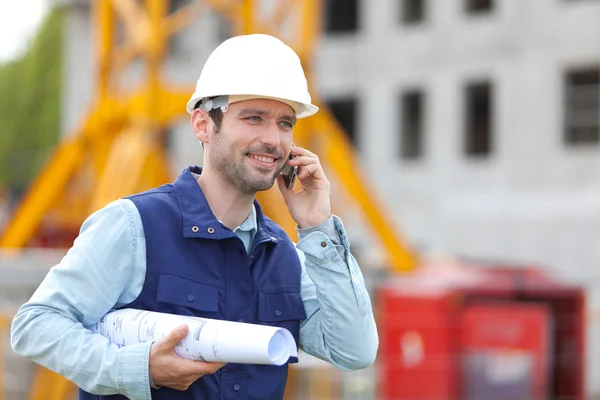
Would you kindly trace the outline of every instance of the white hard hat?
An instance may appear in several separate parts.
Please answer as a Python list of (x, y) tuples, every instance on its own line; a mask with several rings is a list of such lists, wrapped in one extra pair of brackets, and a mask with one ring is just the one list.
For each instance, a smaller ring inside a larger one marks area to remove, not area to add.
[(275, 37), (263, 34), (252, 34), (233, 37), (225, 41), (213, 51), (206, 61), (196, 85), (196, 90), (187, 104), (186, 109), (188, 113), (192, 113), (197, 103), (202, 100), (227, 95), (228, 103), (255, 98), (269, 98), (281, 101), (290, 105), (294, 110), (298, 119), (315, 114), (319, 108), (312, 104), (305, 75), (298, 56), (291, 48)]

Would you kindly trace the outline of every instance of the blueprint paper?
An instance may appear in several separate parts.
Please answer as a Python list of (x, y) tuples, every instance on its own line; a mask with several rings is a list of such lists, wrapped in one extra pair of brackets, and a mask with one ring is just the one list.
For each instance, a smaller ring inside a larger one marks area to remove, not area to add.
[(187, 336), (175, 346), (175, 353), (182, 357), (195, 360), (215, 362), (279, 365), (285, 364), (290, 357), (298, 357), (295, 340), (287, 329), (261, 325), (210, 319), (131, 309), (122, 309), (109, 312), (97, 323), (87, 329), (107, 338), (111, 342), (120, 347), (142, 342), (158, 341), (182, 324), (186, 324), (190, 327)]

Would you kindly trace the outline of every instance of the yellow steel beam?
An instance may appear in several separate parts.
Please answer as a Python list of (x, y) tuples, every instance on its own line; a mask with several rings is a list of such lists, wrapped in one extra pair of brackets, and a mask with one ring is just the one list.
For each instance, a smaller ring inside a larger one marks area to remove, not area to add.
[(185, 110), (185, 105), (190, 98), (190, 94), (193, 90), (193, 87), (180, 87), (161, 85), (158, 89), (158, 98), (159, 102), (156, 111), (155, 109), (154, 119), (162, 125), (173, 121), (178, 118), (187, 117), (187, 113)]
[(240, 21), (242, 20), (240, 9), (242, 1), (246, 0), (204, 0), (205, 3), (213, 10), (219, 13), (231, 21), (234, 26), (234, 31), (240, 33), (242, 32), (241, 25)]
[[(119, 102), (106, 98), (102, 102), (94, 111), (90, 113), (84, 125), (78, 132), (68, 135), (68, 139), (60, 145), (48, 163), (37, 177), (9, 222), (0, 239), (0, 247), (13, 248), (19, 248), (24, 247), (30, 238), (36, 231), (43, 217), (58, 200), (70, 180), (77, 171), (92, 144), (97, 153), (101, 147), (113, 146), (112, 139), (116, 130), (108, 128), (119, 127), (125, 115), (135, 115), (142, 116), (148, 112), (146, 102), (147, 92), (141, 92), (126, 100)], [(185, 104), (189, 95), (189, 90), (172, 92), (159, 88), (158, 103), (155, 119), (160, 125), (186, 113), (179, 104)], [(92, 160), (97, 163), (96, 169), (101, 177), (106, 163), (106, 158), (95, 155)]]
[(293, 8), (294, 6), (298, 5), (298, 0), (279, 0), (276, 4), (275, 9), (270, 19), (271, 21), (270, 25), (280, 29)]
[[(168, 161), (164, 152), (157, 145), (149, 152), (144, 165), (143, 173), (138, 184), (136, 191), (141, 191), (158, 185), (156, 184), (166, 183), (172, 180)], [(144, 138), (142, 139), (146, 140), (148, 139)]]
[(202, 2), (198, 1), (193, 1), (192, 3), (176, 11), (165, 17), (162, 23), (162, 29), (166, 36), (169, 37), (184, 29), (196, 20), (204, 9), (202, 6)]
[[(119, 10), (119, 14), (127, 17), (126, 27), (128, 32), (133, 32), (133, 36), (124, 43), (119, 45), (115, 45), (111, 52), (113, 69), (116, 72), (120, 71), (127, 65), (152, 45), (152, 39), (150, 33), (151, 25), (147, 12), (140, 13), (142, 17), (136, 16), (137, 11), (141, 8), (139, 4), (123, 4), (118, 0), (113, 0), (115, 7)], [(182, 30), (197, 19), (202, 10), (201, 1), (194, 1), (189, 5), (180, 9), (169, 15), (164, 17), (160, 22), (161, 25), (160, 30), (165, 37), (169, 37), (177, 33)], [(135, 28), (141, 24), (135, 20), (140, 21), (143, 28), (139, 29)]]
[(314, 127), (314, 131), (322, 133), (320, 139), (324, 145), (322, 153), (328, 164), (332, 167), (352, 198), (358, 202), (382, 243), (387, 251), (389, 261), (396, 270), (409, 270), (415, 266), (415, 255), (403, 244), (394, 227), (394, 222), (384, 215), (385, 208), (382, 203), (376, 200), (375, 192), (365, 184), (365, 179), (360, 177), (358, 161), (346, 136), (339, 125), (326, 108), (322, 107), (320, 111), (312, 117), (310, 122)]
[(108, 158), (107, 166), (98, 183), (93, 198), (92, 211), (98, 210), (110, 202), (126, 195), (134, 194), (138, 190), (148, 189), (151, 187), (140, 188), (139, 184), (142, 180), (147, 165), (146, 161), (152, 152), (160, 151), (151, 134), (146, 121), (136, 121), (130, 129), (124, 131), (114, 140), (111, 153)]
[(99, 98), (104, 98), (107, 94), (109, 89), (111, 61), (110, 55), (114, 39), (114, 12), (111, 4), (111, 0), (97, 0), (93, 2), (93, 16), (97, 32), (96, 36), (98, 52), (98, 58), (96, 61), (99, 68), (98, 77), (98, 85), (97, 89)]
[[(307, 78), (308, 82), (314, 82), (312, 75), (313, 70), (312, 65), (312, 57), (317, 36), (321, 29), (322, 9), (320, 0), (304, 0), (300, 2), (301, 6), (301, 18), (295, 29), (296, 35), (294, 36), (301, 38), (293, 46), (301, 59), (305, 70), (307, 74)], [(313, 89), (312, 93), (316, 93)]]
[[(97, 174), (94, 169), (94, 165), (84, 162), (77, 168), (77, 172), (73, 177), (66, 187), (62, 189), (58, 199), (54, 206), (49, 210), (44, 217), (42, 227), (35, 231), (42, 231), (44, 226), (48, 226), (57, 231), (65, 234), (70, 232), (72, 236), (79, 231), (81, 224), (89, 215), (90, 203), (91, 201), (90, 196), (95, 187)], [(63, 234), (63, 238), (69, 243), (75, 237), (65, 237)], [(32, 243), (34, 246), (38, 243)]]
[(64, 187), (81, 163), (85, 149), (83, 139), (78, 137), (67, 141), (60, 146), (47, 165), (43, 169), (27, 193), (16, 213), (12, 218), (0, 239), (0, 247), (9, 248), (19, 248), (24, 247), (29, 239), (35, 232), (43, 217), (60, 195), (60, 188)]
[(120, 71), (122, 70), (139, 55), (140, 52), (138, 47), (134, 44), (130, 42), (125, 42), (124, 44), (116, 46), (112, 51), (111, 56), (113, 61), (113, 65), (114, 71)]
[(67, 400), (72, 398), (77, 388), (75, 385), (62, 376), (42, 367), (37, 367), (34, 380), (32, 387), (31, 385), (32, 390), (29, 394), (28, 400)]
[(260, 203), (263, 209), (263, 212), (270, 218), (277, 222), (292, 239), (294, 241), (296, 236), (295, 222), (291, 217), (288, 211), (282, 196), (275, 186), (267, 191), (257, 193), (257, 199)]
[(112, 0), (112, 5), (114, 10), (124, 23), (123, 25), (129, 40), (139, 52), (148, 44), (151, 26), (148, 14), (145, 8), (136, 0)]

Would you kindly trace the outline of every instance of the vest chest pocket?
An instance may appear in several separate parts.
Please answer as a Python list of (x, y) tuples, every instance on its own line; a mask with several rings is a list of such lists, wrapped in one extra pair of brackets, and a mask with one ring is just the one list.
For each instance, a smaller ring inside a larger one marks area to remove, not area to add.
[(299, 292), (290, 292), (274, 293), (258, 292), (258, 324), (276, 326), (288, 329), (295, 339), (298, 346), (299, 340), (299, 336), (300, 324), (302, 320), (306, 319), (306, 315), (303, 302)]
[[(159, 279), (157, 294), (157, 301), (163, 303), (189, 308), (207, 313), (218, 313), (218, 287), (175, 276), (165, 275), (161, 275)], [(174, 309), (175, 312), (176, 307), (169, 307)]]

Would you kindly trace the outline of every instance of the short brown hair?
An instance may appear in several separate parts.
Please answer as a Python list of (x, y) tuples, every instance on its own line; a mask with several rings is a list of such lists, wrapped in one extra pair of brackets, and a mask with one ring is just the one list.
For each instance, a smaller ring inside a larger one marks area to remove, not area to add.
[[(223, 119), (223, 111), (219, 108), (214, 108), (216, 109), (211, 109), (209, 112), (209, 116), (213, 121), (215, 125), (215, 132), (218, 133), (221, 127)], [(202, 101), (200, 100), (195, 104), (194, 109), (200, 108), (199, 107)]]

